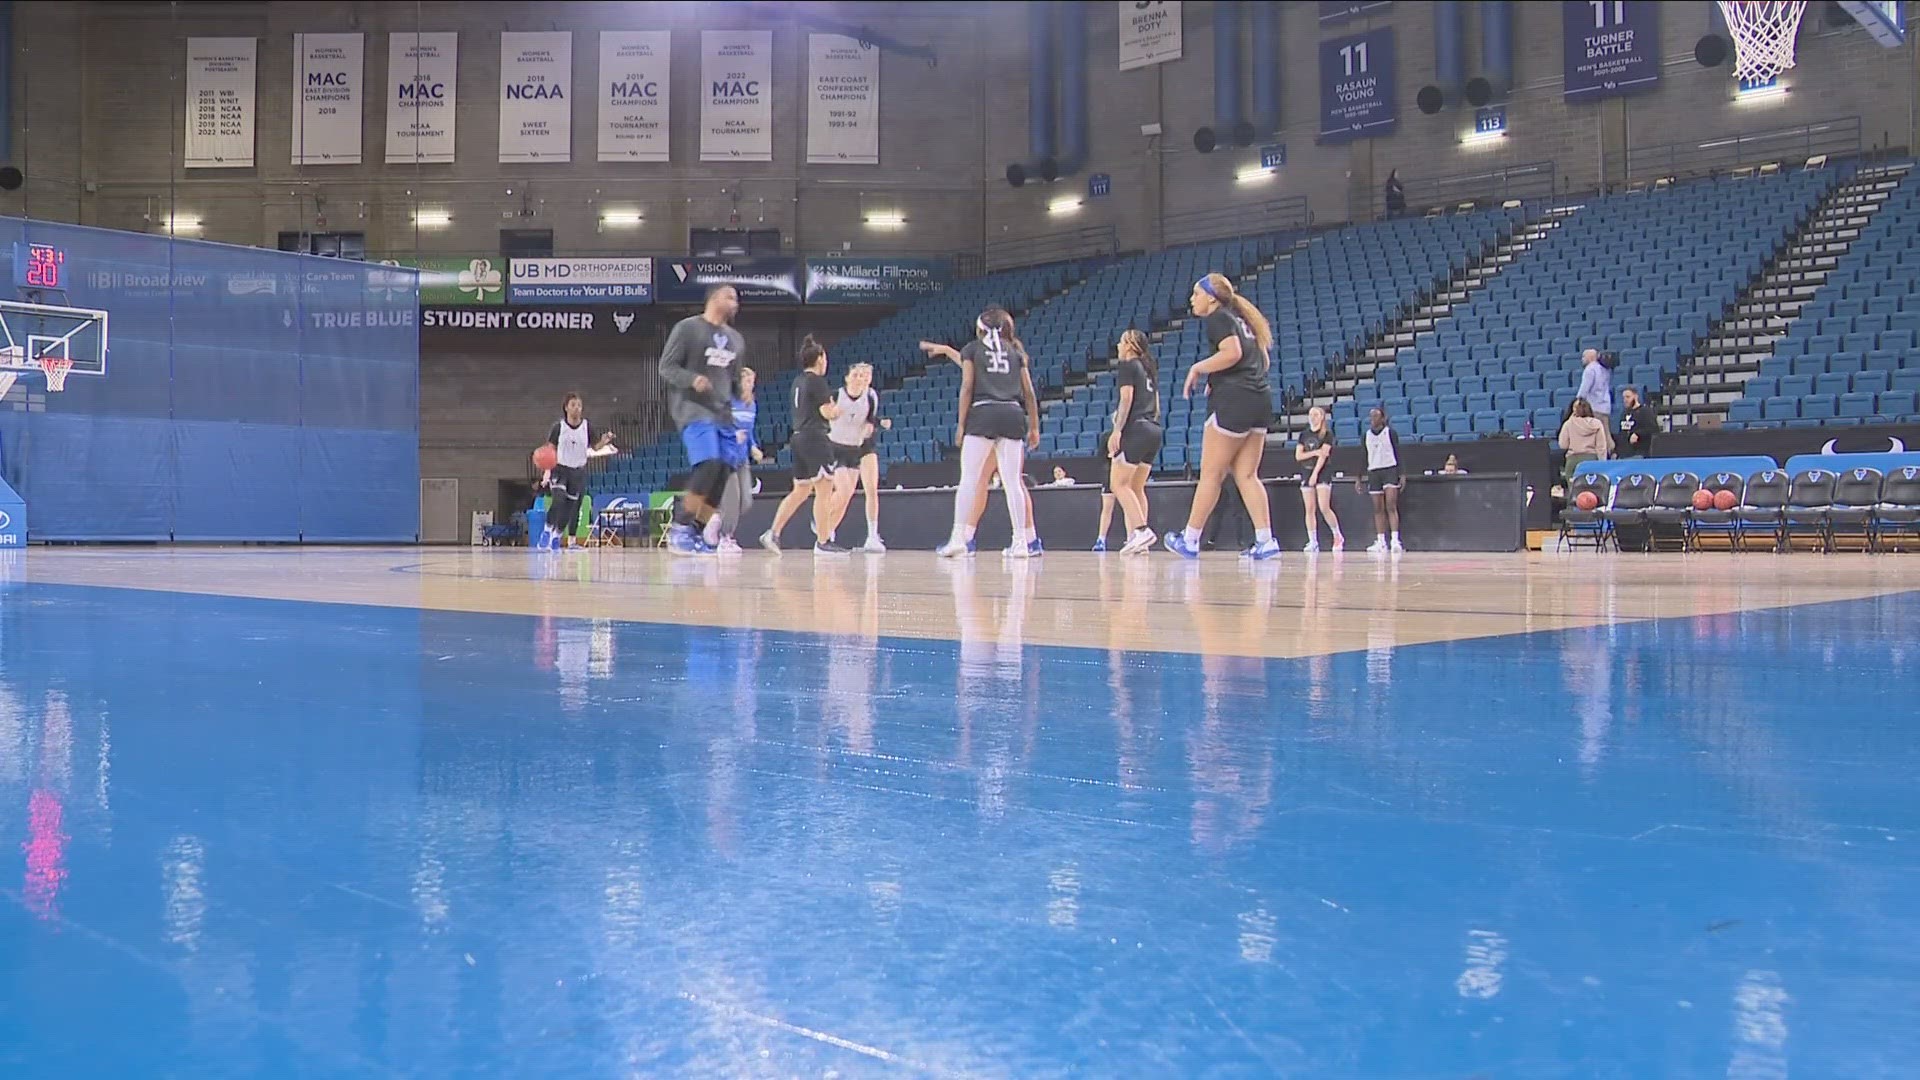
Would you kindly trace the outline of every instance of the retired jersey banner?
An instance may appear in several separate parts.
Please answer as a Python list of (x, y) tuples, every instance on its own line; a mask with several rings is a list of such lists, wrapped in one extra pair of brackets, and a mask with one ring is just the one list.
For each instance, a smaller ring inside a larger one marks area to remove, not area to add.
[(255, 165), (254, 133), (256, 100), (257, 38), (250, 37), (194, 38), (187, 39), (186, 118), (184, 165), (189, 168), (247, 168)]
[(833, 34), (809, 34), (807, 162), (811, 164), (854, 164), (875, 165), (879, 163), (879, 102), (880, 54), (872, 45), (852, 37)]
[(602, 31), (600, 35), (598, 161), (666, 162), (670, 160), (669, 119), (671, 60), (671, 31)]
[(1566, 99), (1594, 99), (1655, 87), (1660, 80), (1662, 61), (1659, 45), (1660, 4), (1651, 0), (1582, 0), (1562, 4), (1563, 32), (1563, 86)]
[(772, 39), (771, 31), (711, 31), (702, 31), (701, 76), (702, 92), (700, 154), (702, 160), (772, 161), (771, 59)]
[(1359, 35), (1322, 41), (1319, 48), (1321, 95), (1319, 141), (1329, 143), (1388, 134), (1398, 122), (1394, 86), (1394, 43), (1392, 27), (1384, 27)]
[(512, 303), (579, 304), (606, 303), (650, 303), (653, 298), (653, 259), (649, 257), (628, 257), (624, 258), (511, 259), (511, 282), (508, 295)]
[(294, 95), (291, 159), (294, 165), (359, 164), (362, 160), (362, 138), (364, 43), (363, 34), (294, 34)]
[(503, 163), (522, 162), (570, 162), (572, 77), (571, 32), (552, 32), (503, 32), (501, 39), (501, 80), (498, 160)]
[(389, 38), (386, 163), (442, 164), (455, 161), (455, 119), (458, 34), (454, 32), (394, 33)]
[(1182, 22), (1182, 4), (1176, 0), (1119, 0), (1119, 68), (1124, 71), (1180, 59), (1183, 47)]

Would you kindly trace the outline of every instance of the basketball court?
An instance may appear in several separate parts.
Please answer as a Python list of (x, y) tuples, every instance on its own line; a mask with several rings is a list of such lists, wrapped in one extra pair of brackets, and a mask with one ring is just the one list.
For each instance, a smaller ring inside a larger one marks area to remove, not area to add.
[[(1920, 609), (1904, 559), (1846, 555), (1285, 556), (1280, 565), (1068, 554), (946, 563), (924, 554), (676, 560), (649, 550), (180, 550), (44, 549), (8, 556), (0, 720), (0, 832), (19, 855), (4, 919), (17, 985), (0, 1060), (151, 1076), (216, 1061), (237, 1074), (388, 1074), (396, 1061), (438, 1075), (1476, 1075), (1496, 1061), (1542, 1076), (1740, 1074), (1894, 1075), (1920, 1046), (1903, 1023), (1915, 910), (1911, 631)], [(107, 1044), (86, 1016), (123, 1017)]]

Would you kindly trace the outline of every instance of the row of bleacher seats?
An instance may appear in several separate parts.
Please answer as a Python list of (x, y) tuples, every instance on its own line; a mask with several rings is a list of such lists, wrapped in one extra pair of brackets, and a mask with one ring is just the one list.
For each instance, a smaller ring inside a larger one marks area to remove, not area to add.
[[(1819, 550), (1831, 552), (1842, 539), (1856, 538), (1866, 550), (1883, 550), (1920, 540), (1920, 466), (1908, 465), (1884, 471), (1870, 466), (1784, 468), (1697, 473), (1674, 463), (1651, 460), (1630, 471), (1579, 471), (1567, 487), (1568, 509), (1562, 513), (1561, 537), (1568, 545), (1588, 540), (1597, 548), (1620, 544), (1622, 529), (1633, 530), (1644, 550), (1656, 550), (1667, 541), (1693, 551), (1709, 536), (1725, 539), (1732, 550), (1744, 549), (1751, 539), (1766, 540), (1771, 550), (1790, 550), (1795, 537), (1811, 538)], [(1582, 494), (1591, 494), (1598, 505), (1591, 511), (1578, 506)], [(1704, 507), (1696, 498), (1700, 491), (1722, 499)]]
[(1860, 233), (1763, 362), (1757, 376), (1746, 383), (1742, 398), (1730, 405), (1725, 425), (1731, 429), (1913, 420), (1912, 391), (1920, 390), (1920, 235), (1920, 179), (1910, 170)]

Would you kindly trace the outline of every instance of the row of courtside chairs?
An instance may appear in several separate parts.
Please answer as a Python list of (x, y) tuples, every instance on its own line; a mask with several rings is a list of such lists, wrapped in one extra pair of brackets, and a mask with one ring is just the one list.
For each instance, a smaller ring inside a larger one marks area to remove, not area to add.
[[(1920, 467), (1902, 467), (1885, 474), (1875, 468), (1857, 467), (1834, 470), (1814, 468), (1792, 473), (1773, 468), (1745, 476), (1731, 471), (1711, 474), (1633, 472), (1616, 478), (1600, 473), (1578, 473), (1569, 484), (1559, 530), (1560, 545), (1570, 549), (1586, 543), (1597, 550), (1622, 550), (1623, 538), (1639, 551), (1749, 550), (1830, 552), (1847, 549), (1878, 552), (1920, 547)], [(1732, 509), (1700, 508), (1695, 496), (1702, 491), (1724, 503), (1723, 492), (1732, 494)], [(1581, 493), (1593, 493), (1597, 505), (1592, 510), (1579, 507)]]

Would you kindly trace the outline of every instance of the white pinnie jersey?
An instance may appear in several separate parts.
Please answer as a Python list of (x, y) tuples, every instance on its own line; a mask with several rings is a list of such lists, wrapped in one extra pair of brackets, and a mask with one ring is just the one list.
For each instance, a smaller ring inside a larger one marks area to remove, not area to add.
[(554, 426), (552, 441), (556, 447), (558, 464), (570, 468), (584, 468), (589, 460), (590, 439), (588, 422), (584, 418), (578, 426), (571, 426), (563, 419)]
[(1369, 470), (1398, 467), (1397, 454), (1395, 450), (1393, 429), (1389, 426), (1375, 432), (1369, 428), (1364, 435)]
[(877, 395), (870, 389), (857, 398), (850, 396), (844, 387), (836, 390), (834, 399), (839, 411), (838, 416), (830, 421), (829, 438), (834, 443), (847, 446), (860, 446), (868, 438), (866, 429), (877, 409)]

